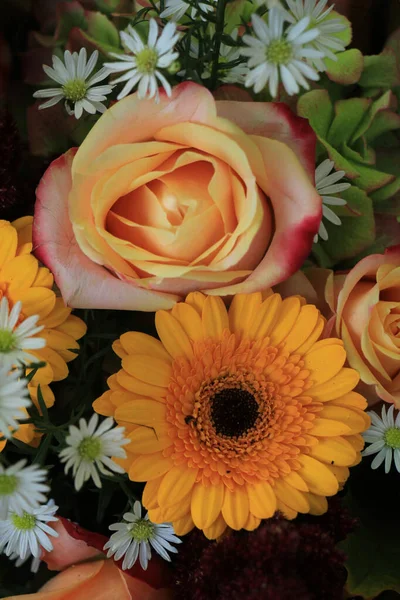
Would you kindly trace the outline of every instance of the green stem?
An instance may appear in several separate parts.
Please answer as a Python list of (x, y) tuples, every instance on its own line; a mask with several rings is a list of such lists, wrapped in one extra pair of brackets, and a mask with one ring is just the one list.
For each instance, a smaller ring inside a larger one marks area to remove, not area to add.
[(218, 0), (217, 4), (216, 13), (216, 20), (214, 40), (214, 45), (212, 57), (213, 64), (212, 69), (210, 86), (213, 91), (217, 85), (218, 79), (218, 74), (219, 60), (221, 41), (224, 29), (224, 24), (225, 12), (226, 4), (227, 0)]

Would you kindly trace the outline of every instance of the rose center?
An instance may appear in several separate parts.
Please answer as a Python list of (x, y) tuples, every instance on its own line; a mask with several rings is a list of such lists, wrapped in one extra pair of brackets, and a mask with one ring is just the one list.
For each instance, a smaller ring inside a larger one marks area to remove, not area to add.
[(83, 439), (80, 443), (78, 447), (78, 452), (81, 457), (86, 460), (92, 461), (99, 457), (101, 453), (101, 442), (98, 438), (89, 437)]
[(16, 489), (18, 485), (18, 478), (14, 475), (8, 475), (4, 474), (0, 476), (0, 497), (13, 494)]
[(136, 64), (137, 68), (140, 73), (150, 74), (154, 73), (155, 69), (157, 65), (158, 58), (158, 54), (156, 50), (152, 48), (145, 48), (136, 55)]
[(130, 531), (131, 537), (137, 542), (144, 542), (149, 540), (153, 536), (154, 530), (154, 526), (149, 520), (145, 519), (140, 519), (132, 524)]
[(14, 514), (10, 517), (16, 529), (23, 530), (33, 530), (36, 524), (36, 519), (34, 515), (29, 514), (25, 512), (21, 515)]
[(248, 391), (236, 388), (225, 388), (214, 395), (211, 399), (211, 419), (217, 434), (229, 437), (239, 437), (253, 428), (259, 415), (259, 407), (253, 395)]
[(16, 342), (16, 338), (12, 331), (6, 330), (8, 329), (2, 330), (0, 328), (0, 352), (3, 353), (8, 353), (14, 350), (15, 348)]
[(395, 427), (393, 427), (386, 430), (384, 438), (385, 440), (386, 445), (394, 449), (399, 449), (400, 447), (400, 429)]
[(74, 79), (64, 84), (62, 88), (64, 95), (66, 99), (72, 102), (76, 102), (83, 99), (86, 95), (88, 88), (86, 82), (82, 79)]
[(280, 65), (281, 64), (287, 64), (292, 56), (292, 47), (290, 43), (284, 40), (272, 40), (266, 51), (266, 57), (269, 62)]

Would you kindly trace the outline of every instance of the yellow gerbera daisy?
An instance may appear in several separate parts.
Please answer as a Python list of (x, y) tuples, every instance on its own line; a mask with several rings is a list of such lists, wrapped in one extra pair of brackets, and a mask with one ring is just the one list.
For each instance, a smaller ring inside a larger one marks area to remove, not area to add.
[[(51, 382), (64, 379), (68, 374), (67, 363), (75, 358), (76, 354), (70, 350), (80, 349), (76, 340), (82, 337), (86, 331), (86, 325), (82, 320), (71, 314), (71, 309), (67, 308), (62, 299), (57, 297), (53, 289), (53, 276), (47, 268), (40, 267), (38, 261), (32, 254), (32, 217), (24, 217), (11, 223), (0, 219), (0, 301), (5, 295), (11, 309), (18, 300), (22, 303), (21, 314), (18, 324), (22, 323), (28, 316), (39, 315), (38, 326), (45, 326), (36, 336), (46, 339), (46, 347), (29, 351), (36, 356), (38, 362), (45, 362), (46, 366), (40, 368), (33, 377), (28, 386), (32, 400), (38, 407), (37, 398), (39, 385), (47, 407), (53, 406), (54, 396), (49, 386)], [(37, 437), (32, 424), (22, 424), (14, 436), (26, 443), (37, 443)], [(0, 442), (0, 451), (6, 443)]]
[(363, 443), (360, 433), (368, 428), (371, 419), (364, 412), (366, 400), (353, 390), (359, 380), (358, 372), (345, 367), (346, 353), (340, 339), (319, 339), (325, 323), (316, 307), (297, 297), (282, 298), (277, 293), (263, 299), (261, 293), (235, 296), (228, 312), (221, 298), (202, 295), (197, 291), (169, 312), (159, 311), (156, 315), (156, 326), (161, 342), (143, 333), (126, 332), (113, 346), (122, 361), (122, 369), (109, 380), (110, 389), (94, 403), (95, 411), (112, 416), (129, 430), (128, 458), (123, 463), (131, 480), (146, 483), (142, 500), (153, 522), (171, 521), (177, 534), (182, 536), (196, 526), (210, 538), (219, 537), (226, 528), (253, 530), (279, 508), (289, 519), (300, 513), (322, 514), (327, 508), (326, 496), (335, 495), (350, 473), (347, 467), (358, 464)]

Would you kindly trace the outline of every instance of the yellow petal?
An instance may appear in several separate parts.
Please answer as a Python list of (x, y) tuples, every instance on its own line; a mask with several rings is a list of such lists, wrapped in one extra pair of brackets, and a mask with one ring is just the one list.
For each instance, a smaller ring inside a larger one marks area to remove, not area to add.
[(173, 522), (173, 526), (175, 534), (179, 536), (181, 536), (185, 535), (191, 531), (194, 527), (194, 524), (191, 516), (189, 512), (186, 516), (178, 520)]
[(115, 419), (118, 421), (123, 421), (132, 423), (138, 425), (148, 425), (148, 426), (161, 424), (166, 422), (166, 408), (164, 404), (151, 399), (143, 399), (130, 400), (118, 407), (115, 412)]
[(282, 301), (280, 294), (274, 294), (262, 302), (262, 303), (257, 314), (252, 322), (247, 334), (250, 339), (261, 339), (268, 336), (274, 327), (278, 317), (280, 308)]
[(169, 425), (158, 423), (151, 427), (147, 426), (142, 426), (136, 429), (128, 436), (131, 441), (126, 447), (129, 451), (138, 454), (151, 454), (163, 450), (172, 445), (173, 441), (168, 434)]
[(246, 487), (242, 486), (238, 486), (232, 492), (226, 487), (224, 502), (222, 508), (222, 514), (228, 526), (236, 530), (243, 528), (248, 519), (249, 513), (249, 500)]
[(142, 503), (144, 507), (148, 510), (158, 507), (157, 496), (158, 490), (163, 478), (164, 477), (159, 477), (147, 482), (144, 488), (142, 498)]
[(294, 297), (285, 298), (280, 307), (277, 322), (270, 335), (271, 341), (272, 344), (276, 345), (282, 342), (293, 328), (300, 314), (301, 304), (299, 298), (292, 296)]
[(168, 353), (174, 358), (182, 357), (191, 358), (193, 357), (193, 350), (190, 340), (182, 326), (171, 314), (163, 310), (156, 312), (155, 321), (156, 329), (161, 340)]
[(203, 532), (208, 539), (213, 540), (219, 538), (223, 534), (227, 527), (225, 520), (221, 513), (210, 527), (204, 529)]
[(223, 483), (221, 482), (216, 485), (210, 485), (206, 487), (200, 482), (194, 485), (191, 500), (191, 512), (193, 521), (196, 527), (200, 529), (205, 529), (211, 526), (218, 516), (220, 514), (224, 499), (225, 487)]
[[(71, 313), (71, 309), (65, 306), (64, 302), (62, 298), (56, 298), (55, 304), (53, 309), (50, 314), (46, 316), (45, 324), (47, 328), (54, 328), (59, 326), (67, 320)], [(78, 339), (78, 337), (69, 333), (74, 339)]]
[(179, 321), (187, 335), (191, 340), (196, 341), (203, 339), (202, 320), (196, 309), (189, 304), (183, 302), (179, 302), (172, 308), (172, 315)]
[(360, 378), (358, 373), (353, 369), (343, 368), (338, 374), (331, 379), (317, 386), (313, 386), (311, 389), (307, 390), (307, 394), (317, 399), (322, 402), (326, 402), (342, 396), (353, 390), (358, 383)]
[(250, 513), (249, 512), (249, 517), (247, 521), (244, 526), (244, 528), (248, 531), (252, 531), (256, 529), (260, 524), (261, 523), (261, 519), (256, 517)]
[(331, 496), (337, 493), (338, 489), (338, 484), (336, 479), (328, 467), (316, 459), (306, 455), (302, 455), (298, 457), (298, 459), (302, 466), (299, 473), (306, 482), (309, 488), (309, 491), (318, 495), (327, 496)]
[[(38, 263), (36, 258), (31, 255), (25, 255), (10, 259), (0, 270), (0, 280), (9, 284), (8, 287), (9, 292), (17, 292), (18, 290), (22, 290), (30, 288), (36, 276), (38, 269)], [(1, 234), (1, 228), (0, 230), (0, 236)]]
[(10, 291), (9, 295), (12, 301), (15, 302), (19, 300), (22, 302), (22, 311), (26, 317), (34, 315), (39, 315), (41, 321), (43, 321), (47, 315), (51, 313), (55, 305), (56, 297), (54, 292), (46, 288), (28, 288), (30, 289), (22, 290)]
[(339, 489), (341, 489), (344, 484), (347, 480), (349, 476), (350, 472), (348, 467), (344, 467), (333, 465), (326, 466), (337, 479), (339, 483)]
[(205, 301), (203, 309), (202, 318), (203, 334), (205, 338), (209, 338), (217, 340), (221, 338), (222, 334), (225, 329), (229, 329), (229, 323), (228, 314), (224, 303), (221, 298), (208, 296)]
[(197, 477), (198, 472), (198, 468), (191, 468), (184, 466), (173, 466), (164, 477), (160, 485), (158, 492), (158, 502), (161, 507), (166, 507), (177, 503), (192, 490)]
[(163, 507), (163, 517), (165, 522), (173, 522), (185, 517), (189, 513), (190, 515), (191, 501), (191, 492), (184, 497), (180, 499), (178, 503), (168, 507)]
[(122, 359), (128, 356), (128, 354), (124, 349), (119, 339), (117, 340), (115, 340), (112, 344), (112, 348), (115, 354), (117, 354), (118, 357)]
[(122, 366), (129, 374), (145, 383), (161, 387), (166, 387), (169, 385), (171, 376), (171, 366), (169, 362), (154, 356), (149, 356), (137, 354), (133, 355), (127, 356), (122, 359)]
[(278, 498), (277, 504), (277, 508), (283, 515), (286, 519), (291, 520), (297, 517), (299, 512), (293, 509), (288, 506)]
[(335, 405), (330, 403), (326, 403), (318, 414), (322, 418), (330, 419), (338, 421), (346, 425), (351, 429), (350, 433), (360, 433), (366, 430), (370, 424), (370, 418), (362, 411), (355, 409), (349, 409)]
[(255, 517), (263, 519), (272, 517), (276, 510), (276, 496), (270, 484), (265, 481), (261, 481), (254, 484), (248, 484), (247, 488), (249, 500), (249, 507), (250, 511)]
[(332, 403), (337, 406), (341, 406), (345, 407), (354, 408), (364, 411), (367, 407), (367, 400), (360, 394), (356, 392), (351, 392), (333, 400)]
[(233, 299), (229, 309), (229, 320), (230, 330), (240, 336), (246, 335), (251, 322), (255, 317), (262, 303), (262, 295), (260, 291), (252, 294), (236, 294)]
[(306, 305), (301, 307), (300, 313), (292, 329), (284, 340), (285, 348), (288, 352), (295, 352), (300, 346), (306, 342), (314, 330), (318, 322), (319, 312), (315, 306), (311, 305)]
[(15, 257), (16, 252), (17, 248), (17, 233), (15, 229), (7, 222), (9, 221), (0, 220), (0, 269), (10, 260)]
[(70, 352), (70, 350), (74, 349), (79, 350), (79, 345), (74, 338), (62, 332), (55, 329), (50, 329), (44, 328), (39, 334), (40, 337), (45, 339), (47, 347), (51, 348), (60, 354), (63, 359), (69, 361), (76, 357), (76, 353)]
[(111, 390), (107, 390), (98, 398), (92, 403), (93, 410), (99, 414), (106, 416), (114, 416), (115, 407), (113, 403), (111, 402), (110, 397), (113, 392)]
[(352, 432), (350, 427), (346, 424), (339, 421), (330, 419), (317, 417), (312, 423), (312, 428), (309, 433), (316, 436), (328, 437), (346, 435), (350, 435)]
[(284, 477), (284, 481), (293, 487), (303, 492), (308, 492), (309, 490), (308, 486), (304, 480), (298, 473), (297, 471), (291, 471), (288, 475)]
[(41, 360), (48, 363), (51, 367), (53, 371), (53, 377), (54, 381), (59, 381), (65, 379), (68, 375), (68, 367), (64, 359), (54, 350), (48, 347), (44, 347), (31, 353), (37, 356)]
[(120, 385), (127, 390), (131, 391), (140, 396), (147, 396), (157, 398), (159, 401), (165, 398), (166, 389), (162, 387), (149, 384), (142, 381), (130, 375), (122, 369), (117, 373), (117, 380)]
[(325, 326), (325, 319), (321, 316), (318, 317), (317, 323), (309, 337), (307, 338), (301, 346), (296, 349), (296, 354), (302, 355), (309, 351), (314, 345), (320, 337)]
[(129, 478), (133, 481), (142, 482), (157, 478), (163, 475), (173, 467), (173, 464), (170, 458), (166, 458), (160, 453), (154, 453), (156, 454), (143, 455), (134, 460), (129, 471)]
[(206, 296), (200, 292), (193, 292), (188, 294), (186, 298), (185, 302), (194, 308), (201, 318), (203, 308), (206, 298)]
[(310, 450), (310, 455), (316, 459), (328, 464), (335, 464), (339, 466), (349, 466), (353, 464), (356, 458), (356, 452), (350, 443), (343, 437), (334, 437), (332, 438), (320, 438), (319, 443)]
[(339, 373), (346, 360), (346, 352), (343, 346), (340, 344), (321, 345), (321, 343), (326, 341), (322, 340), (316, 343), (310, 351), (304, 355), (304, 368), (310, 371), (310, 380), (314, 383), (311, 389), (331, 379)]
[(139, 332), (126, 332), (120, 336), (119, 340), (123, 348), (127, 354), (142, 354), (156, 357), (163, 360), (170, 361), (170, 356), (164, 348), (160, 341), (149, 335)]
[(328, 508), (328, 502), (325, 496), (321, 496), (311, 493), (306, 494), (306, 495), (310, 505), (310, 515), (321, 515), (327, 512)]
[(286, 505), (293, 510), (302, 513), (307, 513), (309, 510), (309, 504), (306, 498), (305, 493), (298, 490), (283, 481), (284, 480), (276, 480), (273, 488), (278, 499), (282, 501)]
[[(72, 337), (77, 340), (84, 336), (87, 330), (87, 327), (84, 321), (78, 317), (74, 315), (69, 315), (67, 319), (64, 322), (57, 326), (57, 330), (64, 332)], [(51, 317), (53, 313), (52, 311)]]
[(49, 269), (44, 267), (40, 267), (37, 272), (36, 276), (32, 284), (33, 287), (44, 287), (50, 289), (54, 286), (54, 278), (52, 274)]

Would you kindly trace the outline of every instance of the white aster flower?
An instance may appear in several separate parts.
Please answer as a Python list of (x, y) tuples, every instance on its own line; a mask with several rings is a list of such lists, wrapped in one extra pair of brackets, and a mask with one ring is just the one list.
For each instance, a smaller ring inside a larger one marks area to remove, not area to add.
[(5, 519), (11, 510), (15, 513), (20, 515), (25, 512), (29, 512), (47, 500), (45, 494), (50, 490), (49, 486), (45, 483), (47, 476), (47, 471), (41, 468), (36, 464), (25, 467), (27, 461), (23, 459), (11, 466), (5, 467), (0, 464), (0, 519)]
[(127, 30), (120, 33), (122, 43), (132, 55), (111, 53), (110, 55), (119, 60), (104, 64), (110, 73), (127, 72), (113, 81), (113, 83), (127, 82), (116, 99), (121, 99), (130, 93), (138, 83), (138, 98), (150, 97), (159, 100), (158, 81), (160, 82), (168, 96), (171, 96), (171, 86), (160, 69), (167, 69), (179, 57), (179, 53), (174, 51), (174, 47), (179, 38), (179, 33), (176, 33), (176, 24), (171, 22), (165, 26), (159, 38), (158, 25), (154, 19), (150, 19), (147, 44), (144, 43), (139, 35), (132, 26), (128, 26)]
[(245, 34), (242, 41), (249, 46), (241, 49), (241, 54), (248, 57), (247, 65), (250, 70), (245, 83), (246, 87), (253, 87), (255, 93), (261, 92), (268, 83), (271, 96), (276, 97), (280, 78), (289, 95), (297, 94), (301, 87), (309, 89), (308, 79), (315, 81), (319, 79), (319, 75), (310, 65), (306, 63), (304, 59), (319, 58), (323, 57), (323, 53), (310, 47), (309, 42), (315, 39), (319, 34), (319, 30), (315, 28), (309, 29), (310, 19), (306, 17), (294, 25), (290, 25), (284, 32), (285, 12), (276, 6), (268, 12), (269, 20), (268, 24), (256, 14), (252, 14), (252, 23), (255, 36)]
[(99, 489), (102, 486), (98, 471), (105, 475), (112, 475), (112, 471), (119, 473), (124, 473), (123, 469), (110, 458), (113, 456), (126, 459), (126, 453), (122, 446), (129, 443), (129, 439), (124, 438), (125, 427), (113, 427), (114, 422), (112, 418), (107, 418), (97, 427), (99, 418), (97, 414), (93, 414), (88, 424), (84, 418), (79, 420), (79, 428), (73, 425), (69, 426), (69, 435), (66, 439), (67, 447), (59, 453), (61, 462), (65, 462), (65, 474), (71, 467), (76, 490), (79, 491), (84, 483), (91, 478)]
[[(319, 36), (312, 41), (311, 46), (317, 50), (321, 51), (325, 57), (337, 61), (336, 53), (344, 51), (346, 46), (343, 42), (336, 34), (345, 30), (346, 26), (340, 18), (333, 18), (329, 16), (335, 5), (326, 8), (328, 0), (286, 0), (289, 10), (286, 16), (290, 22), (295, 23), (305, 17), (310, 17), (310, 27), (317, 27), (319, 31)], [(321, 58), (310, 60), (319, 71), (325, 70), (326, 66)]]
[(173, 525), (169, 523), (155, 524), (150, 521), (148, 517), (148, 513), (142, 518), (141, 502), (135, 501), (133, 511), (123, 514), (124, 521), (110, 525), (109, 529), (117, 533), (112, 534), (109, 540), (104, 546), (104, 550), (108, 550), (107, 557), (109, 558), (114, 555), (114, 560), (119, 560), (124, 556), (122, 567), (124, 569), (130, 569), (136, 562), (139, 557), (141, 568), (146, 570), (151, 556), (151, 546), (164, 560), (171, 561), (168, 552), (177, 553), (177, 550), (169, 542), (177, 544), (182, 542), (174, 533)]
[(17, 323), (20, 318), (22, 305), (20, 301), (16, 302), (10, 311), (7, 298), (3, 297), (0, 302), (0, 367), (5, 366), (14, 366), (20, 363), (27, 364), (31, 362), (37, 362), (37, 358), (28, 351), (43, 348), (46, 344), (44, 339), (36, 336), (43, 328), (43, 326), (36, 326), (39, 316), (35, 315), (24, 319), (18, 326)]
[[(345, 176), (345, 171), (339, 171), (331, 172), (334, 167), (334, 162), (326, 158), (318, 167), (315, 172), (315, 183), (317, 191), (320, 195), (322, 200), (322, 204), (323, 218), (336, 225), (341, 225), (342, 221), (327, 205), (336, 206), (343, 206), (347, 204), (346, 200), (330, 195), (345, 191), (352, 185), (348, 183), (337, 183)], [(314, 242), (318, 242), (318, 235), (325, 241), (328, 241), (328, 232), (323, 222), (321, 220), (319, 231), (314, 238)]]
[(67, 51), (64, 52), (64, 62), (56, 56), (52, 56), (53, 68), (43, 64), (43, 69), (48, 76), (62, 86), (60, 87), (36, 91), (33, 95), (36, 98), (51, 98), (46, 102), (38, 107), (42, 109), (50, 107), (65, 99), (65, 107), (69, 115), (74, 114), (76, 119), (80, 118), (85, 111), (91, 114), (102, 113), (107, 109), (103, 103), (112, 89), (112, 85), (95, 85), (109, 76), (109, 72), (104, 67), (90, 77), (96, 65), (98, 58), (98, 50), (94, 51), (88, 61), (86, 49), (82, 48), (79, 53)]
[(0, 552), (4, 552), (9, 557), (17, 555), (22, 560), (30, 556), (40, 558), (43, 549), (47, 551), (53, 551), (53, 546), (49, 536), (58, 537), (58, 533), (46, 523), (55, 522), (58, 520), (54, 515), (58, 508), (55, 504), (50, 502), (37, 508), (28, 510), (22, 514), (18, 514), (14, 512), (10, 512), (6, 520), (0, 521)]
[(377, 454), (371, 464), (371, 469), (377, 469), (384, 461), (385, 465), (385, 474), (389, 473), (393, 458), (397, 472), (400, 473), (400, 411), (394, 420), (394, 407), (392, 404), (386, 413), (386, 406), (382, 406), (381, 418), (374, 412), (367, 413), (371, 418), (372, 424), (368, 430), (362, 434), (365, 441), (370, 444), (362, 453), (363, 456), (368, 456), (373, 454)]
[[(210, 12), (214, 10), (214, 6), (201, 2), (196, 1), (192, 4), (181, 0), (166, 0), (165, 5), (165, 9), (160, 15), (160, 17), (165, 19), (170, 18), (178, 22), (190, 9), (190, 17), (195, 20), (198, 10), (199, 9), (204, 13)], [(201, 18), (203, 20), (206, 18), (202, 15)], [(216, 4), (216, 0), (211, 0)]]
[(29, 555), (23, 559), (20, 558), (18, 554), (14, 553), (9, 556), (10, 560), (15, 560), (15, 566), (18, 567), (22, 566), (30, 558), (32, 558), (30, 570), (33, 573), (37, 573), (40, 567), (41, 561), (40, 557), (34, 557), (30, 555)]
[(8, 366), (0, 366), (0, 431), (3, 436), (7, 438), (12, 438), (12, 430), (18, 429), (18, 424), (17, 420), (26, 419), (27, 416), (23, 409), (28, 407), (32, 404), (29, 395), (26, 381), (22, 376), (22, 372), (17, 369), (10, 371)]

